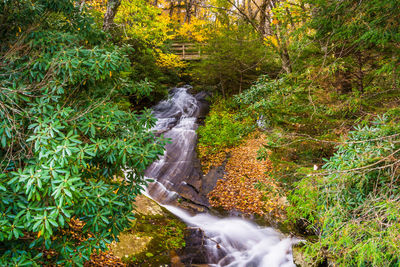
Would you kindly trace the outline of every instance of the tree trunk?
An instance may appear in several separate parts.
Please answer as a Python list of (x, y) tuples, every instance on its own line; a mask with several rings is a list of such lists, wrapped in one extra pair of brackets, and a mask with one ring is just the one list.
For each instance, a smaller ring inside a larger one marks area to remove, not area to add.
[(276, 26), (275, 24), (275, 32), (274, 34), (277, 41), (277, 49), (280, 56), (283, 70), (287, 73), (291, 73), (292, 71), (292, 69), (290, 57), (288, 50), (286, 41), (284, 39), (280, 33), (280, 27), (278, 23)]
[(174, 12), (174, 0), (170, 0), (169, 13), (169, 17), (172, 17)]
[(247, 0), (247, 10), (250, 18), (253, 20), (255, 19), (253, 10), (251, 0)]
[(104, 17), (103, 28), (104, 31), (108, 31), (112, 26), (114, 23), (114, 18), (120, 5), (122, 0), (108, 0), (107, 5), (107, 9)]
[(278, 44), (279, 53), (281, 58), (282, 66), (283, 70), (287, 73), (291, 73), (292, 71), (291, 62), (288, 50), (286, 41), (284, 39), (281, 35), (280, 33), (280, 29), (279, 25), (276, 25), (276, 30), (278, 34), (276, 34), (276, 36)]
[(291, 63), (288, 51), (286, 47), (286, 45), (285, 44), (282, 48), (281, 55), (282, 67), (286, 73), (291, 73), (292, 71)]
[(197, 0), (196, 0), (194, 4), (193, 16), (196, 17), (198, 16), (198, 12), (199, 8), (198, 6), (199, 4)]
[(265, 0), (262, 1), (260, 8), (260, 14), (259, 29), (258, 29), (261, 35), (264, 36), (266, 32), (267, 13), (267, 1)]
[(86, 0), (81, 0), (80, 4), (79, 2), (76, 2), (76, 5), (79, 5), (79, 10), (82, 11), (85, 4)]
[(187, 0), (186, 2), (185, 0), (186, 9), (185, 20), (184, 22), (190, 23), (191, 19), (192, 11), (193, 1), (191, 0)]

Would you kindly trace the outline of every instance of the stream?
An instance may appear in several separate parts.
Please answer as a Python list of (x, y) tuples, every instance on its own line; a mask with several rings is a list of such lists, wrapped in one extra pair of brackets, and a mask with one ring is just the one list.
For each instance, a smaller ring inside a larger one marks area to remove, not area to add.
[[(198, 255), (194, 254), (193, 258), (189, 259), (190, 264), (206, 264), (210, 266), (277, 267), (284, 267), (295, 266), (292, 257), (292, 245), (296, 243), (296, 239), (286, 237), (275, 229), (268, 227), (261, 227), (250, 221), (235, 217), (228, 217), (222, 218), (205, 213), (209, 204), (206, 196), (215, 185), (216, 178), (202, 175), (199, 162), (196, 153), (198, 118), (206, 115), (208, 105), (205, 100), (207, 94), (201, 93), (194, 95), (190, 94), (190, 86), (171, 89), (168, 100), (160, 101), (153, 109), (153, 114), (158, 120), (153, 130), (158, 134), (171, 139), (171, 143), (167, 144), (165, 153), (159, 160), (150, 165), (146, 171), (145, 176), (154, 180), (147, 188), (147, 194), (161, 204), (187, 224), (191, 228), (196, 229), (201, 235), (202, 240), (197, 253), (203, 255), (201, 260), (196, 259)], [(183, 202), (191, 204), (187, 208), (193, 212), (190, 213), (176, 206)]]

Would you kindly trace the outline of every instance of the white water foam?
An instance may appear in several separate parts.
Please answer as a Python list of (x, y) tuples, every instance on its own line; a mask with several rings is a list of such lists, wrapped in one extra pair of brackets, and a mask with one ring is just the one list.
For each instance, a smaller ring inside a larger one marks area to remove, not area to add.
[[(246, 220), (238, 218), (220, 218), (207, 214), (200, 214), (192, 216), (183, 210), (173, 206), (163, 206), (180, 218), (190, 226), (199, 228), (204, 232), (205, 240), (205, 244), (209, 253), (210, 266), (248, 267), (252, 266), (269, 267), (292, 267), (297, 266), (293, 263), (292, 254), (292, 245), (300, 241), (293, 238), (286, 238), (281, 234), (272, 228), (264, 228)], [(219, 255), (227, 255), (219, 259)]]

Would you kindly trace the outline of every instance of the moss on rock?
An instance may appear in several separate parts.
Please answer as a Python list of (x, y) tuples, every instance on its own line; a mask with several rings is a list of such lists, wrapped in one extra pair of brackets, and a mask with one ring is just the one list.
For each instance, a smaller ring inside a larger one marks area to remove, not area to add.
[(180, 263), (175, 251), (185, 246), (184, 236), (186, 225), (175, 216), (167, 210), (159, 205), (154, 201), (144, 196), (139, 196), (136, 201), (136, 218), (132, 223), (132, 228), (126, 231), (119, 236), (120, 242), (113, 244), (111, 248), (114, 254), (121, 258), (128, 266), (158, 266), (171, 263), (171, 261)]

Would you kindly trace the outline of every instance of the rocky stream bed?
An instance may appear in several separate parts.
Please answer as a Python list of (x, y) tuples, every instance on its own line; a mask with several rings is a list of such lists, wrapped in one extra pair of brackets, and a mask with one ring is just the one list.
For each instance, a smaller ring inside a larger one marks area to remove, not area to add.
[[(169, 100), (162, 101), (153, 108), (153, 113), (158, 120), (157, 125), (152, 129), (158, 134), (171, 139), (171, 143), (167, 144), (164, 156), (150, 166), (145, 173), (146, 177), (156, 181), (149, 185), (146, 194), (137, 198), (136, 218), (132, 223), (132, 228), (119, 236), (120, 242), (113, 244), (111, 248), (114, 255), (119, 257), (130, 266), (236, 266), (251, 267), (262, 266), (278, 267), (295, 266), (292, 254), (292, 246), (297, 243), (298, 239), (286, 236), (277, 230), (270, 227), (261, 227), (250, 221), (237, 217), (225, 217), (210, 208), (207, 195), (215, 186), (218, 180), (223, 178), (224, 172), (224, 166), (213, 167), (207, 175), (203, 175), (196, 151), (198, 121), (205, 117), (208, 111), (207, 94), (201, 93), (194, 95), (190, 94), (190, 87), (172, 88)], [(300, 254), (296, 254), (296, 264), (301, 264)]]

